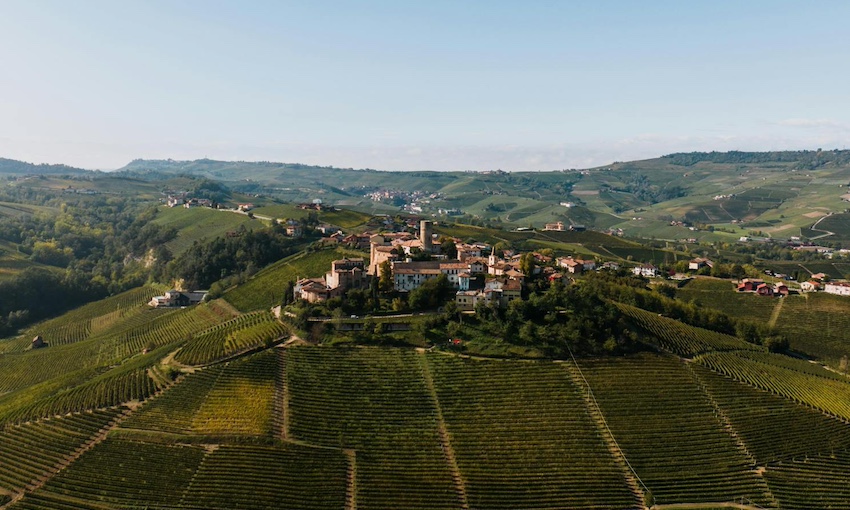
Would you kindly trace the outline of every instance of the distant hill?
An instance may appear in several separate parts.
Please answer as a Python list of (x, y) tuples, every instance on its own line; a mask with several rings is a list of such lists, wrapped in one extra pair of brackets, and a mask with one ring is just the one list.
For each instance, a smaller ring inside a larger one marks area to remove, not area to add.
[(844, 212), (850, 175), (850, 151), (805, 151), (745, 152), (740, 151), (676, 153), (642, 161), (618, 162), (596, 168), (530, 172), (408, 172), (342, 168), (268, 162), (228, 162), (205, 159), (193, 161), (155, 160), (135, 160), (119, 171), (140, 177), (190, 175), (222, 181), (235, 191), (268, 197), (287, 202), (318, 200), (371, 213), (407, 212), (468, 223), (487, 222), (512, 226), (537, 226), (558, 222), (598, 229), (622, 229), (626, 235), (671, 240), (737, 241), (741, 236), (784, 237), (821, 234), (808, 230), (822, 215)]
[(0, 158), (0, 173), (21, 174), (78, 174), (95, 173), (95, 171), (87, 170), (73, 167), (62, 164), (36, 164), (4, 158)]

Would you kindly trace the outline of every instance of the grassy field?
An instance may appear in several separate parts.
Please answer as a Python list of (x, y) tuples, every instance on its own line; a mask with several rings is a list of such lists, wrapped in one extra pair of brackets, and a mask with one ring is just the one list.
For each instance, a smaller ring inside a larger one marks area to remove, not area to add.
[(243, 284), (229, 291), (224, 295), (224, 299), (242, 312), (247, 312), (270, 308), (281, 303), (283, 289), (288, 281), (306, 277), (319, 277), (329, 270), (332, 261), (347, 256), (364, 257), (368, 259), (368, 254), (339, 249), (321, 251), (314, 253), (300, 253), (281, 260), (267, 267)]
[[(344, 228), (352, 228), (365, 224), (371, 217), (371, 215), (348, 209), (341, 209), (333, 211), (317, 211), (319, 221)], [(276, 204), (256, 208), (253, 212), (256, 214), (281, 219), (287, 218), (294, 219), (305, 218), (312, 211), (300, 209), (295, 204)]]
[(850, 307), (850, 302), (847, 297), (818, 293), (789, 297), (781, 309), (777, 322), (777, 328), (789, 337), (792, 349), (815, 357), (837, 367), (842, 356), (850, 356), (850, 338), (847, 333), (850, 326), (850, 317), (847, 312)]
[(244, 215), (227, 211), (198, 207), (187, 209), (180, 207), (169, 208), (164, 206), (160, 208), (154, 223), (179, 230), (176, 238), (165, 244), (175, 257), (190, 248), (195, 242), (222, 236), (243, 226), (248, 229), (266, 225), (262, 220), (253, 220)]

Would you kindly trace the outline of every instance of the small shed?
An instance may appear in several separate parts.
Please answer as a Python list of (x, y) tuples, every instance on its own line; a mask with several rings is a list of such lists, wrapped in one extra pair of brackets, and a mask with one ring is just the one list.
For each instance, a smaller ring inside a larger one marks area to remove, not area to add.
[(38, 335), (32, 339), (31, 346), (34, 349), (45, 347), (46, 345), (42, 336)]

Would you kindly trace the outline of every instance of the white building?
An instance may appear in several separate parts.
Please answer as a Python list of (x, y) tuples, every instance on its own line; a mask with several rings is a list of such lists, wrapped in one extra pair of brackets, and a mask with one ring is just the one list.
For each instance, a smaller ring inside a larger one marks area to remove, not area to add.
[(651, 264), (643, 264), (645, 265), (638, 266), (632, 269), (633, 274), (650, 278), (658, 276), (658, 268)]
[(844, 296), (850, 296), (850, 283), (846, 282), (828, 282), (824, 284), (824, 292), (831, 294), (839, 295)]

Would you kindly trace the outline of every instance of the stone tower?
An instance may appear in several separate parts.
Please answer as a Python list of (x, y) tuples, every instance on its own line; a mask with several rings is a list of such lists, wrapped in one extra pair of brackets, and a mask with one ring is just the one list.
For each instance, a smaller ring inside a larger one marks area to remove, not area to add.
[(427, 253), (432, 253), (432, 237), (433, 225), (431, 221), (427, 220), (421, 220), (420, 225), (420, 240), (422, 244), (423, 250)]

